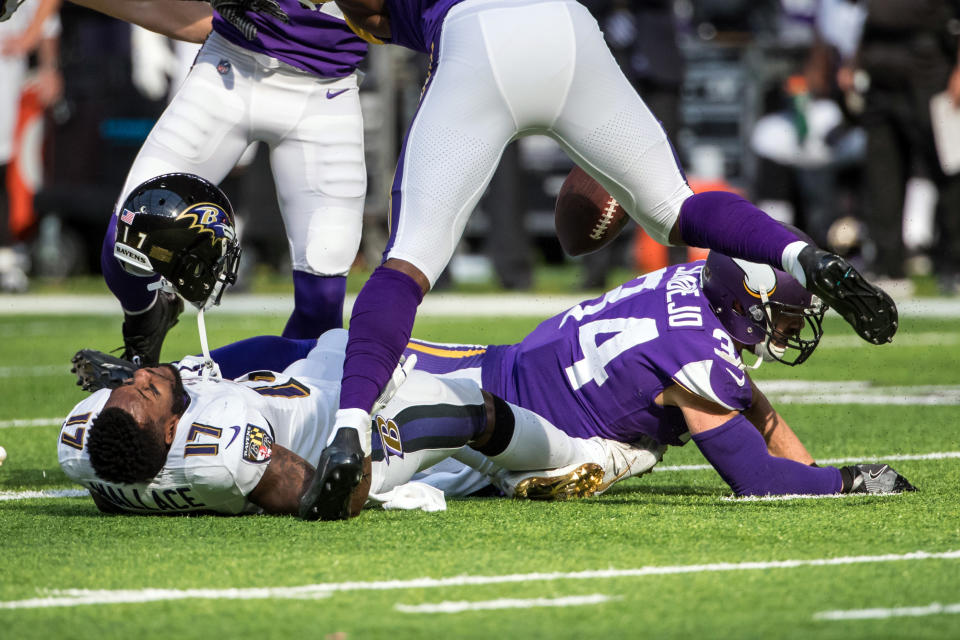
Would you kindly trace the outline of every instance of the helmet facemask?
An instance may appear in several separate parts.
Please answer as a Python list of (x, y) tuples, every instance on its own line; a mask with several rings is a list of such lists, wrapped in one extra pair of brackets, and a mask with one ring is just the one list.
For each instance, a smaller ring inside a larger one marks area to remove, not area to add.
[(811, 296), (811, 303), (807, 307), (770, 300), (766, 290), (761, 289), (759, 303), (747, 308), (747, 313), (764, 337), (761, 341), (752, 346), (753, 353), (763, 361), (771, 362), (776, 361), (792, 366), (798, 365), (807, 360), (816, 348), (823, 334), (822, 321), (826, 308), (817, 296)]
[(701, 287), (715, 315), (732, 338), (752, 351), (759, 359), (750, 367), (756, 369), (765, 361), (776, 361), (793, 366), (806, 361), (816, 348), (822, 336), (822, 319), (827, 307), (818, 298), (804, 289), (797, 280), (785, 272), (765, 265), (728, 257), (717, 252), (711, 252), (701, 273)]
[(208, 309), (219, 304), (226, 287), (236, 283), (240, 254), (240, 245), (233, 243), (225, 243), (223, 255), (212, 264), (206, 259), (191, 252), (184, 253), (173, 266), (168, 280), (176, 292), (199, 309)]

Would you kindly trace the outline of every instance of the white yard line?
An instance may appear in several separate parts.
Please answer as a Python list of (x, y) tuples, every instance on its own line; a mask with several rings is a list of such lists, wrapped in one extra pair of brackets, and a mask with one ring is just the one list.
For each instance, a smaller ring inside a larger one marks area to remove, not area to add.
[(4, 366), (0, 367), (0, 378), (23, 377), (36, 377), (60, 374), (70, 375), (70, 371), (69, 366), (65, 365), (47, 365), (25, 366)]
[[(908, 332), (894, 336), (894, 341), (890, 347), (885, 347), (886, 349), (910, 346), (914, 347), (935, 346), (939, 347), (948, 346), (955, 346), (960, 344), (960, 335), (954, 333), (928, 332)], [(829, 335), (822, 338), (817, 349), (834, 349), (872, 347), (876, 346), (863, 340), (857, 336), (849, 335)]]
[(737, 496), (726, 496), (720, 499), (725, 501), (736, 502), (770, 502), (815, 499), (844, 499), (855, 500), (865, 498), (887, 498), (896, 496), (900, 494), (829, 494), (825, 495), (817, 494), (786, 494), (784, 495), (746, 496), (739, 497)]
[(813, 404), (834, 405), (839, 404), (920, 406), (943, 405), (960, 405), (960, 385), (876, 385), (868, 381), (859, 380), (837, 381), (815, 381), (771, 379), (757, 381), (758, 386), (774, 404)]
[(0, 420), (0, 429), (8, 428), (27, 427), (39, 427), (57, 425), (61, 425), (65, 417), (53, 417), (51, 418), (23, 419), (5, 420)]
[[(848, 404), (920, 406), (943, 405), (960, 405), (960, 385), (916, 385), (876, 386), (868, 381), (812, 381), (771, 379), (757, 382), (773, 403), (812, 404)], [(37, 427), (61, 424), (63, 417), (0, 420), (0, 429), (15, 427)], [(42, 365), (29, 368), (27, 375), (48, 375), (67, 371), (65, 366)], [(17, 367), (0, 367), (0, 378), (16, 375)]]
[(944, 605), (936, 602), (925, 606), (889, 608), (880, 608), (824, 611), (815, 613), (813, 617), (816, 620), (840, 621), (845, 620), (882, 619), (897, 617), (919, 617), (946, 614), (960, 614), (960, 603)]
[(21, 500), (43, 498), (68, 498), (89, 496), (88, 490), (72, 489), (66, 490), (45, 490), (23, 491), (18, 492), (10, 491), (4, 491), (0, 492), (0, 501)]
[(606, 569), (575, 572), (562, 572), (475, 576), (464, 575), (445, 578), (422, 578), (406, 580), (325, 583), (288, 587), (178, 590), (173, 589), (93, 590), (86, 589), (40, 590), (40, 597), (23, 600), (0, 601), (0, 609), (24, 609), (157, 601), (191, 598), (218, 599), (253, 599), (257, 598), (300, 599), (323, 597), (337, 592), (386, 591), (505, 584), (575, 580), (638, 578), (652, 576), (724, 572), (784, 570), (808, 567), (822, 567), (931, 560), (960, 560), (960, 550), (933, 553), (920, 551), (903, 554), (894, 554), (772, 561), (663, 566), (649, 566), (631, 569)]
[[(418, 316), (451, 317), (493, 317), (516, 316), (544, 318), (563, 311), (582, 302), (585, 295), (525, 294), (456, 294), (434, 293), (425, 297), (418, 310)], [(121, 309), (115, 298), (107, 294), (80, 295), (29, 294), (25, 295), (0, 295), (0, 315), (65, 315), (70, 314), (119, 316)], [(216, 311), (217, 314), (268, 315), (287, 315), (293, 307), (293, 295), (272, 295), (228, 293)], [(956, 298), (897, 300), (899, 317), (934, 317), (953, 318), (960, 317), (960, 299)], [(353, 294), (346, 296), (344, 311), (348, 316), (357, 297)], [(197, 313), (189, 305), (185, 313)]]
[(459, 613), (465, 611), (508, 609), (524, 609), (540, 607), (564, 607), (600, 604), (615, 600), (621, 600), (621, 596), (613, 597), (601, 594), (593, 594), (586, 596), (574, 596), (554, 598), (508, 599), (501, 599), (486, 601), (447, 601), (417, 605), (396, 604), (393, 609), (405, 613)]
[[(895, 454), (884, 456), (868, 456), (845, 458), (826, 458), (817, 460), (818, 464), (825, 464), (832, 465), (841, 464), (885, 462), (896, 461), (938, 460), (953, 459), (960, 459), (960, 450), (951, 452), (941, 452), (922, 454)], [(710, 470), (714, 468), (710, 465), (702, 464), (696, 465), (659, 465), (653, 468), (653, 472), (680, 472)]]

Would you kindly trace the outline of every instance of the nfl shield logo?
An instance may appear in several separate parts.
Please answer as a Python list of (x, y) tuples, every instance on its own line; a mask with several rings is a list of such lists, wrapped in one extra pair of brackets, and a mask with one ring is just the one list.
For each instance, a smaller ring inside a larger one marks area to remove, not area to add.
[(219, 74), (225, 75), (231, 71), (231, 65), (229, 61), (225, 59), (221, 59), (218, 64), (216, 68)]

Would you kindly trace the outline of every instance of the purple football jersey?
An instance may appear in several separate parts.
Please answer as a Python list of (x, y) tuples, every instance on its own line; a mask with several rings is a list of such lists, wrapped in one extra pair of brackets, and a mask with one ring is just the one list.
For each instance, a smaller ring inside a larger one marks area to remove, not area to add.
[(250, 42), (236, 29), (215, 12), (212, 29), (232, 43), (251, 51), (268, 55), (295, 67), (322, 77), (333, 78), (347, 76), (354, 71), (367, 52), (367, 44), (354, 34), (339, 15), (331, 15), (330, 11), (338, 12), (334, 4), (319, 6), (316, 11), (305, 8), (296, 0), (278, 0), (281, 7), (289, 16), (289, 23), (284, 23), (272, 17), (252, 12), (246, 12), (245, 16), (257, 25), (258, 37)]
[(386, 0), (390, 18), (391, 37), (388, 42), (424, 53), (431, 53), (431, 47), (439, 37), (443, 20), (450, 8), (463, 0)]
[(666, 388), (677, 382), (696, 394), (736, 411), (751, 405), (752, 389), (732, 340), (711, 311), (699, 285), (703, 261), (670, 267), (642, 276), (542, 323), (520, 343), (490, 352), (491, 360), (499, 357), (499, 364), (485, 363), (484, 388), (526, 408), (536, 411), (570, 434), (579, 437), (601, 436), (629, 443), (645, 434), (664, 444), (682, 445), (687, 430), (679, 408), (658, 406), (654, 400)]

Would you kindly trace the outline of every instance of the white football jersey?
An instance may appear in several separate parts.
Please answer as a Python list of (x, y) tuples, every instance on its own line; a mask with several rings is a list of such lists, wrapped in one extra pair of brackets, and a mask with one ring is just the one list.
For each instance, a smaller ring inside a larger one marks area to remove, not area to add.
[[(314, 465), (319, 458), (333, 424), (339, 390), (339, 366), (324, 366), (322, 358), (297, 361), (286, 373), (256, 372), (235, 381), (192, 377), (183, 372), (184, 387), (190, 398), (190, 403), (180, 420), (164, 466), (152, 482), (139, 484), (118, 484), (106, 482), (97, 477), (90, 462), (86, 441), (90, 425), (102, 409), (110, 394), (109, 390), (100, 390), (76, 406), (63, 424), (58, 443), (59, 463), (68, 477), (122, 510), (143, 513), (179, 513), (195, 511), (209, 511), (228, 514), (255, 513), (260, 509), (245, 498), (256, 486), (264, 473), (274, 442), (291, 450)], [(314, 352), (324, 351), (321, 344)]]
[[(181, 377), (191, 402), (180, 419), (164, 467), (150, 483), (124, 484), (105, 482), (94, 474), (87, 448), (89, 428), (106, 403), (111, 391), (99, 390), (77, 405), (63, 423), (58, 442), (59, 463), (69, 478), (124, 511), (154, 514), (196, 512), (214, 512), (227, 514), (258, 513), (260, 508), (245, 498), (261, 481), (275, 442), (315, 465), (334, 427), (347, 332), (333, 329), (322, 336), (307, 357), (291, 364), (281, 373), (258, 371), (233, 381), (197, 376), (197, 358), (185, 358), (180, 364)], [(397, 439), (395, 454), (373, 462), (370, 502), (396, 508), (442, 509), (443, 495), (465, 495), (487, 484), (486, 478), (452, 459), (431, 473), (416, 473), (448, 458), (457, 448), (406, 448)], [(475, 405), (484, 403), (477, 384), (466, 380), (441, 380), (422, 372), (414, 372), (382, 413), (388, 418), (415, 405)]]

